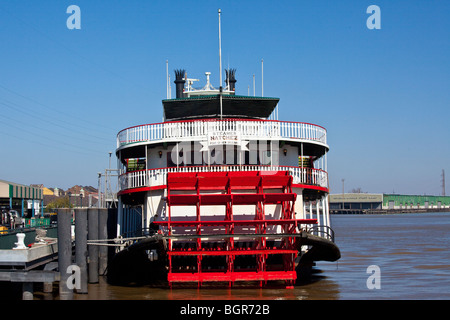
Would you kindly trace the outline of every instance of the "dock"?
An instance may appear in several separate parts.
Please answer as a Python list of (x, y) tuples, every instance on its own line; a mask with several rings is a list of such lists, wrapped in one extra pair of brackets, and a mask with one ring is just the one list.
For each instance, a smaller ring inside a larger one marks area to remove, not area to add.
[[(33, 296), (33, 283), (39, 282), (44, 283), (44, 290), (50, 290), (54, 281), (59, 281), (59, 273), (56, 271), (57, 265), (56, 261), (58, 257), (58, 242), (56, 236), (56, 227), (49, 226), (46, 228), (27, 228), (15, 230), (11, 232), (0, 235), (0, 281), (16, 283), (22, 283), (22, 300), (30, 300)], [(19, 247), (20, 238), (22, 238), (22, 245)], [(13, 242), (15, 238), (16, 242)]]
[[(58, 209), (57, 216), (57, 223), (50, 225), (39, 225), (0, 232), (0, 283), (8, 282), (22, 285), (22, 300), (33, 300), (34, 296), (33, 288), (35, 283), (43, 283), (43, 291), (49, 293), (53, 291), (54, 283), (59, 283), (59, 300), (72, 300), (74, 293), (81, 294), (87, 293), (89, 283), (97, 283), (99, 275), (104, 275), (107, 267), (108, 257), (114, 247), (98, 246), (98, 240), (107, 243), (107, 239), (115, 238), (114, 230), (116, 213), (114, 209), (94, 208), (78, 208), (76, 209)], [(90, 241), (95, 245), (89, 245)]]

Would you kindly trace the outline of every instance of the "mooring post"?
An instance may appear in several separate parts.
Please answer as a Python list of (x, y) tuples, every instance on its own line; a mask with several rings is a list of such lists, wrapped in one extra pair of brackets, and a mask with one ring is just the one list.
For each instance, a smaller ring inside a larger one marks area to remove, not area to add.
[(45, 293), (49, 293), (53, 292), (53, 283), (51, 282), (44, 282), (43, 285), (43, 292)]
[(88, 217), (87, 208), (82, 208), (80, 209), (76, 209), (75, 214), (75, 260), (76, 264), (80, 269), (80, 287), (75, 289), (77, 293), (88, 293), (88, 284), (87, 261), (88, 253), (87, 249), (88, 223)]
[(58, 246), (58, 266), (60, 275), (59, 288), (59, 294), (61, 300), (71, 300), (73, 297), (73, 290), (68, 288), (67, 282), (69, 275), (67, 272), (67, 268), (71, 265), (72, 259), (72, 252), (71, 229), (71, 209), (58, 209), (57, 216), (57, 224)]
[[(99, 208), (98, 211), (98, 238), (101, 239), (108, 239), (107, 223), (108, 215), (108, 209), (106, 208)], [(108, 247), (106, 246), (99, 246), (98, 250), (99, 252), (99, 275), (105, 275), (106, 269), (107, 269)]]
[[(88, 268), (89, 276), (88, 274), (89, 283), (98, 283), (99, 279), (98, 277), (99, 265), (99, 255), (98, 246), (90, 244), (88, 250)], [(88, 208), (88, 240), (98, 240), (98, 220), (99, 222), (98, 214), (99, 208)]]
[(22, 285), (22, 300), (33, 300), (33, 283), (31, 282), (24, 282)]

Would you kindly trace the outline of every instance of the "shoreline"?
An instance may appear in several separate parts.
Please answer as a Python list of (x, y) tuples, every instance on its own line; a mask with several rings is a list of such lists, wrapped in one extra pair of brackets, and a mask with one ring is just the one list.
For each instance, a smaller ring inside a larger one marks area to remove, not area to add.
[(412, 209), (408, 209), (403, 209), (343, 209), (330, 209), (330, 215), (347, 214), (396, 214), (419, 213), (441, 213), (450, 212), (450, 208), (443, 208), (439, 209), (435, 208), (430, 208), (426, 209), (424, 208)]

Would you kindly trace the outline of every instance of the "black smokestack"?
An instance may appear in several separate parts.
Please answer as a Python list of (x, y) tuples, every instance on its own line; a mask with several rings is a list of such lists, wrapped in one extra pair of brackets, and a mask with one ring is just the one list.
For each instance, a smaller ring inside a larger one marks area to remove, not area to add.
[(176, 98), (183, 98), (184, 96), (183, 89), (184, 91), (185, 80), (183, 80), (183, 78), (185, 74), (185, 70), (183, 69), (179, 69), (175, 70), (175, 79), (174, 83), (176, 84)]
[(229, 87), (228, 90), (233, 91), (235, 91), (235, 84), (237, 80), (235, 79), (235, 75), (236, 69), (225, 69), (226, 75), (226, 82), (227, 86), (229, 83)]

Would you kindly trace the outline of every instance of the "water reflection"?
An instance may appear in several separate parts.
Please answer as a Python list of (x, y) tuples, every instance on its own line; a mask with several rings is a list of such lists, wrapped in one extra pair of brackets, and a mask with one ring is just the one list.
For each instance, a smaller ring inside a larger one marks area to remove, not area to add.
[[(341, 251), (342, 258), (337, 262), (318, 262), (310, 282), (295, 285), (293, 289), (286, 289), (283, 284), (262, 288), (236, 283), (231, 289), (226, 286), (216, 287), (206, 284), (200, 289), (177, 283), (171, 290), (168, 286), (121, 287), (108, 285), (102, 276), (98, 284), (89, 284), (89, 294), (74, 294), (74, 300), (256, 300), (328, 300), (369, 299), (450, 299), (450, 217), (450, 213), (433, 214), (371, 215), (335, 215), (330, 218), (336, 234), (336, 241)], [(378, 265), (381, 271), (381, 289), (370, 290), (367, 286), (368, 273), (366, 268), (371, 265)], [(47, 294), (35, 291), (35, 299), (58, 299), (57, 294)]]
[(286, 300), (327, 299), (332, 300), (339, 299), (339, 291), (337, 282), (327, 279), (322, 273), (313, 275), (310, 282), (297, 285), (292, 289), (286, 289), (284, 285), (260, 287), (252, 284), (236, 284), (231, 288), (224, 286), (215, 286), (211, 284), (202, 285), (200, 289), (191, 285), (183, 284), (174, 285), (172, 289), (167, 286), (151, 286), (149, 285), (136, 287), (132, 286), (114, 286), (108, 285), (103, 277), (100, 277), (98, 284), (89, 284), (88, 289), (89, 294), (74, 294), (74, 300)]

